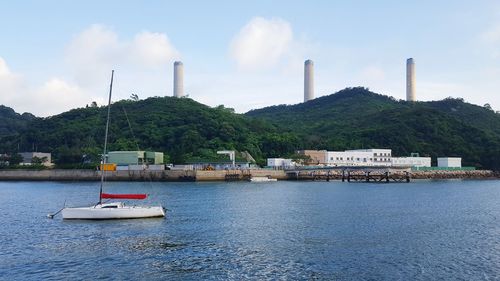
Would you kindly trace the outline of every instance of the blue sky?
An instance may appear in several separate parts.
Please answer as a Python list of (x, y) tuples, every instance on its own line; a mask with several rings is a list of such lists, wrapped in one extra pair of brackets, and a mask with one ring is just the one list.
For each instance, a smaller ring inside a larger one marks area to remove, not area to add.
[(114, 100), (129, 97), (132, 92), (141, 97), (172, 95), (173, 60), (183, 60), (185, 68), (185, 89), (191, 98), (211, 106), (223, 104), (240, 112), (275, 104), (295, 104), (303, 101), (303, 61), (310, 58), (315, 62), (315, 96), (331, 94), (346, 87), (365, 86), (376, 92), (400, 99), (405, 99), (405, 60), (411, 56), (416, 60), (417, 100), (435, 100), (453, 96), (480, 105), (490, 103), (495, 110), (500, 110), (500, 2), (496, 1), (386, 1), (100, 1), (0, 1), (0, 103), (12, 107), (19, 112), (29, 111), (41, 116), (52, 115), (96, 101), (105, 104), (110, 70), (116, 69)]

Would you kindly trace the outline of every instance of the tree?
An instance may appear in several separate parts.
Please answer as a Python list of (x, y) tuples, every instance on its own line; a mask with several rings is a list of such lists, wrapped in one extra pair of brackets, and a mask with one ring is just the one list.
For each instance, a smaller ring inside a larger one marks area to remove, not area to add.
[(23, 157), (19, 154), (17, 153), (13, 153), (15, 154), (11, 154), (9, 160), (9, 164), (12, 165), (18, 165), (23, 161)]
[(46, 156), (42, 157), (40, 157), (34, 156), (32, 159), (31, 164), (37, 165), (41, 165), (49, 160), (48, 159)]

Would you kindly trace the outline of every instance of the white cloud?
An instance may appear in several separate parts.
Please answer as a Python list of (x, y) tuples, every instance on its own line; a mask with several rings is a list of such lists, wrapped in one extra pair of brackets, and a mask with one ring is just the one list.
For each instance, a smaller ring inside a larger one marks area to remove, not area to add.
[(253, 69), (261, 67), (269, 67), (275, 65), (282, 58), (288, 55), (293, 41), (293, 34), (291, 26), (287, 21), (277, 18), (267, 19), (260, 17), (255, 17), (246, 24), (232, 40), (230, 47), (230, 57), (235, 60), (239, 67), (243, 69)]
[(54, 115), (70, 109), (84, 106), (94, 101), (104, 105), (111, 69), (117, 69), (118, 82), (113, 93), (115, 99), (130, 97), (130, 92), (137, 92), (144, 98), (151, 95), (142, 92), (154, 92), (158, 96), (158, 89), (163, 89), (168, 82), (163, 81), (166, 77), (165, 72), (170, 68), (166, 66), (181, 55), (172, 44), (166, 34), (143, 31), (136, 34), (131, 40), (121, 40), (111, 28), (101, 25), (92, 25), (74, 36), (66, 47), (65, 58), (68, 70), (64, 69), (64, 76), (46, 72), (46, 81), (38, 85), (32, 84), (29, 78), (12, 72), (4, 59), (0, 56), (0, 103), (12, 107), (19, 112), (27, 111), (39, 116)]
[(88, 103), (88, 98), (84, 91), (77, 86), (68, 83), (60, 78), (55, 77), (50, 79), (41, 86), (32, 92), (32, 98), (30, 102), (37, 105), (37, 114), (44, 116), (52, 115), (60, 113), (62, 108), (69, 109), (81, 107)]
[(121, 40), (115, 32), (109, 27), (101, 25), (93, 25), (75, 36), (69, 44), (66, 50), (66, 59), (74, 73), (76, 80), (81, 87), (88, 88), (96, 87), (103, 84), (108, 77), (111, 69), (127, 69), (145, 70), (160, 67), (165, 67), (174, 60), (180, 57), (179, 53), (170, 41), (166, 34), (143, 31), (135, 35), (134, 40)]
[(131, 57), (135, 59), (136, 63), (154, 67), (155, 66), (161, 66), (167, 64), (172, 60), (180, 57), (179, 53), (171, 43), (166, 34), (144, 31), (136, 35), (131, 45)]
[(66, 51), (66, 61), (74, 72), (74, 76), (77, 82), (84, 87), (89, 87), (95, 85), (101, 81), (100, 77), (105, 77), (108, 72), (116, 66), (120, 59), (124, 57), (124, 46), (118, 40), (118, 36), (109, 28), (99, 25), (93, 25), (76, 36), (75, 36), (68, 45)]
[(0, 56), (0, 104), (8, 105), (19, 96), (21, 90), (23, 90), (23, 80), (21, 75), (11, 72), (5, 60)]
[(4, 59), (0, 57), (0, 77), (3, 76), (9, 75), (10, 73), (9, 67), (8, 66)]
[(83, 90), (78, 87), (67, 82), (60, 78), (52, 78), (39, 87), (31, 87), (26, 79), (20, 75), (10, 71), (8, 66), (4, 59), (0, 57), (0, 103), (13, 108), (17, 112), (29, 112), (39, 116), (47, 116), (57, 114), (69, 109), (84, 106), (88, 101), (88, 97)]

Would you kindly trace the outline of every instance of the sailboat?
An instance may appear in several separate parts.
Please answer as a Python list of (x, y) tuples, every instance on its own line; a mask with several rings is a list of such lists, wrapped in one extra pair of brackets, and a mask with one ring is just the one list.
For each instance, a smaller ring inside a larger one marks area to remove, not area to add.
[[(101, 169), (101, 179), (99, 195), (99, 202), (95, 205), (84, 207), (65, 207), (61, 210), (63, 219), (75, 219), (94, 220), (117, 219), (147, 218), (160, 217), (165, 217), (165, 209), (161, 206), (129, 206), (122, 202), (104, 202), (103, 199), (126, 199), (141, 200), (147, 198), (147, 194), (117, 194), (103, 193), (103, 187), (106, 173), (105, 169)], [(112, 69), (107, 112), (107, 117), (105, 135), (104, 149), (102, 163), (101, 167), (105, 167), (106, 161), (107, 143), (109, 126), (111, 98), (114, 73)]]

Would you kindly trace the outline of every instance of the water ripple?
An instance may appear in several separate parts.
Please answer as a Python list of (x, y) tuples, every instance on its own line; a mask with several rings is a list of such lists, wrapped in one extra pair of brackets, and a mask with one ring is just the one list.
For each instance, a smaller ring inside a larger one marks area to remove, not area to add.
[[(500, 224), (500, 181), (422, 181), (409, 184), (374, 185), (367, 184), (353, 185), (336, 182), (289, 182), (270, 185), (256, 185), (236, 183), (154, 183), (149, 187), (157, 199), (171, 209), (166, 219), (99, 222), (51, 220), (44, 215), (60, 208), (65, 198), (79, 198), (77, 203), (95, 200), (95, 185), (87, 183), (0, 183), (0, 206), (8, 206), (0, 218), (0, 234), (2, 245), (0, 253), (0, 280), (95, 280), (377, 280), (496, 280), (500, 274)], [(110, 188), (125, 192), (141, 192), (136, 183), (110, 183)]]

